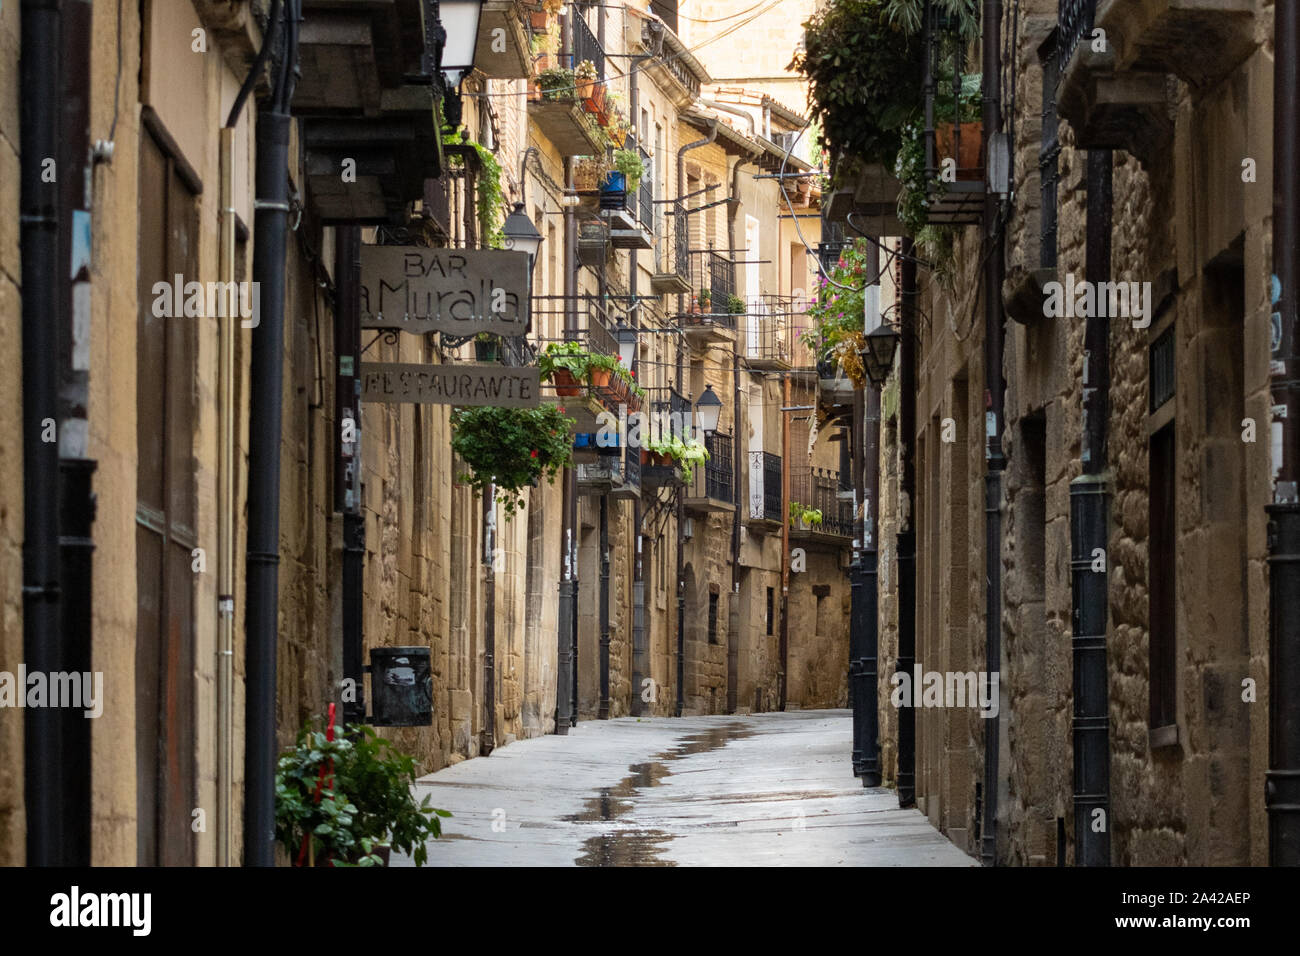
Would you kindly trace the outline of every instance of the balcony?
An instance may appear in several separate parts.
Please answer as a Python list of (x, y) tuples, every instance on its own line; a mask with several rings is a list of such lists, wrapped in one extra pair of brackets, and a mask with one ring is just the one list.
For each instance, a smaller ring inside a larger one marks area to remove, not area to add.
[(660, 237), (659, 254), (656, 261), (656, 270), (651, 277), (651, 289), (658, 294), (680, 294), (690, 292), (690, 262), (687, 219), (685, 209), (679, 201), (673, 201)]
[(794, 300), (790, 297), (771, 295), (748, 296), (746, 312), (741, 318), (743, 337), (743, 356), (750, 369), (770, 371), (788, 370), (792, 364), (792, 317), (796, 315)]
[[(636, 150), (647, 171), (635, 191), (624, 189), (602, 190), (600, 197), (601, 213), (609, 227), (610, 242), (614, 248), (645, 250), (653, 248), (654, 226), (652, 191), (649, 170), (650, 156), (635, 144), (633, 137), (629, 136), (624, 148)], [(621, 179), (621, 174), (614, 174), (616, 179)]]
[(474, 67), (489, 79), (523, 79), (533, 75), (528, 12), (518, 0), (485, 0), (480, 13), (479, 29), (474, 58)]
[[(588, 351), (614, 356), (619, 354), (613, 321), (595, 296), (578, 294), (571, 298), (562, 295), (542, 296), (534, 295), (530, 301), (533, 328), (539, 333), (539, 341), (577, 341)], [(578, 394), (562, 395), (553, 384), (543, 386), (543, 398), (563, 405), (568, 415), (576, 420), (575, 433), (597, 432), (600, 428), (599, 415), (605, 411), (617, 411), (620, 403), (627, 404), (631, 411), (636, 404), (615, 387), (598, 387), (585, 384), (574, 386), (580, 390)], [(568, 328), (566, 317), (571, 314), (575, 328)]]
[[(1060, 0), (1058, 54), (1062, 65), (1057, 95), (1058, 116), (1069, 122), (1075, 133), (1076, 146), (1081, 149), (1119, 149), (1129, 151), (1147, 165), (1174, 132), (1169, 114), (1166, 75), (1163, 69), (1140, 69), (1135, 62), (1130, 69), (1121, 69), (1116, 51), (1123, 41), (1107, 31), (1105, 49), (1094, 48), (1092, 33), (1096, 24), (1097, 0)], [(1138, 6), (1146, 5), (1137, 0), (1123, 0)]]
[(790, 501), (809, 509), (820, 511), (823, 517), (820, 524), (802, 523), (791, 520), (791, 540), (821, 541), (847, 547), (854, 535), (854, 503), (839, 496), (841, 489), (841, 473), (837, 470), (801, 466), (790, 468)]
[(735, 261), (708, 250), (698, 250), (690, 253), (688, 280), (697, 293), (692, 296), (690, 311), (677, 316), (678, 324), (692, 345), (698, 347), (717, 341), (725, 341), (736, 328), (736, 314), (730, 311), (731, 301), (735, 294)]
[[(436, 5), (430, 0), (395, 0), (380, 4), (358, 0), (305, 0), (299, 43), (300, 80), (295, 91), (294, 114), (303, 117), (301, 129), (309, 189), (324, 224), (376, 224), (404, 222), (409, 203), (424, 196), (424, 182), (442, 173), (441, 139), (434, 127), (435, 103), (441, 91), (434, 81), (434, 47), (429, 35)], [(344, 161), (355, 162), (356, 182), (343, 183), (340, 174)]]
[(881, 164), (857, 164), (842, 177), (846, 185), (834, 191), (825, 202), (823, 219), (827, 222), (843, 224), (853, 217), (853, 226), (859, 233), (877, 236), (903, 235), (905, 231), (897, 219), (897, 207), (902, 185), (892, 171)]
[(1251, 0), (1105, 0), (1097, 5), (1095, 24), (1106, 31), (1108, 38), (1116, 47), (1115, 69), (1120, 72), (1149, 72), (1172, 73), (1197, 89), (1211, 86), (1238, 66), (1254, 51), (1253, 18), (1255, 3)]
[(562, 157), (593, 156), (603, 149), (602, 138), (594, 120), (576, 93), (576, 78), (573, 85), (552, 89), (542, 89), (535, 86), (529, 94), (528, 117)]
[(709, 456), (707, 461), (695, 467), (692, 479), (685, 492), (685, 505), (688, 510), (704, 513), (713, 512), (734, 512), (736, 505), (736, 491), (733, 458), (733, 437), (715, 432), (705, 436), (705, 443)]
[(770, 529), (774, 524), (778, 529), (784, 519), (782, 480), (783, 476), (782, 457), (763, 451), (750, 451), (748, 455), (749, 467), (749, 504), (747, 517), (750, 522), (766, 525)]
[[(584, 61), (589, 61), (596, 67), (596, 81), (603, 82), (607, 79), (605, 59), (605, 52), (597, 37), (587, 22), (584, 13), (577, 4), (570, 5), (571, 16), (572, 38), (573, 46), (572, 63), (568, 64), (570, 68), (575, 69)], [(598, 15), (602, 12), (598, 10)]]

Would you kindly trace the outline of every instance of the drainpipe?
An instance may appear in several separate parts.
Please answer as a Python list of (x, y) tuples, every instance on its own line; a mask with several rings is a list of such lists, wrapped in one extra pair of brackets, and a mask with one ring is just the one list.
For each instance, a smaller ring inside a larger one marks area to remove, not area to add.
[[(676, 675), (676, 716), (682, 716), (684, 709), (684, 639), (685, 617), (684, 546), (683, 528), (685, 518), (684, 497), (682, 490), (678, 488), (676, 511), (677, 535), (677, 646)], [(677, 182), (679, 195), (685, 182), (685, 154), (689, 151), (708, 145), (716, 139), (719, 120), (709, 119), (709, 129), (704, 137), (681, 146), (677, 153)], [(678, 393), (683, 395), (683, 354), (679, 345), (676, 380)]]
[[(728, 631), (728, 641), (738, 640), (740, 627), (739, 586), (741, 512), (743, 506), (739, 493), (739, 484), (742, 476), (741, 407), (740, 358), (737, 339), (733, 338), (733, 495), (736, 499), (733, 514), (731, 539), (732, 559), (732, 581)], [(736, 250), (736, 221), (740, 204), (738, 200), (740, 169), (748, 161), (747, 157), (739, 157), (732, 168), (730, 194), (732, 201), (728, 203), (728, 249)], [(738, 699), (738, 688), (731, 688), (729, 682), (729, 699), (733, 692)], [(755, 294), (756, 290), (747, 290), (747, 294)]]
[[(985, 557), (986, 599), (985, 603), (986, 673), (989, 681), (1000, 672), (1001, 650), (1001, 512), (1002, 476), (1006, 463), (1001, 440), (1004, 426), (1004, 399), (1003, 362), (1004, 320), (1001, 291), (1004, 271), (1004, 240), (998, 195), (986, 189), (983, 220), (989, 251), (984, 263), (985, 338), (984, 343), (985, 388)], [(990, 145), (1002, 129), (1000, 93), (1002, 0), (984, 0), (982, 36), (983, 50), (983, 126), (986, 158), (991, 154)], [(996, 839), (999, 787), (999, 718), (985, 718), (984, 802), (981, 832), (981, 862), (987, 866), (996, 865)]]
[[(92, 588), (94, 541), (91, 535), (97, 506), (91, 480), (98, 463), (88, 457), (90, 290), (89, 242), (91, 233), (90, 151), (89, 126), (91, 4), (85, 0), (65, 0), (61, 23), (62, 89), (60, 93), (60, 214), (73, 228), (59, 231), (59, 261), (66, 264), (56, 275), (62, 320), (60, 362), (59, 454), (61, 623), (63, 639), (62, 669), (71, 673), (92, 674)], [(88, 866), (91, 861), (91, 724), (78, 708), (61, 709), (64, 770), (64, 865)]]
[[(577, 629), (577, 521), (576, 468), (572, 464), (564, 469), (562, 491), (561, 571), (557, 628), (557, 674), (555, 734), (565, 735), (577, 721), (576, 641)], [(565, 206), (564, 211), (565, 247), (564, 254), (565, 332), (570, 339), (576, 332), (576, 224), (573, 206)], [(566, 187), (571, 190), (573, 185), (571, 160), (566, 160)]]
[(610, 622), (609, 605), (610, 561), (608, 527), (608, 517), (609, 495), (601, 494), (599, 506), (599, 541), (600, 555), (599, 608), (600, 646), (599, 669), (600, 693), (598, 719), (608, 719), (610, 715)]
[[(217, 735), (217, 865), (230, 867), (233, 850), (232, 818), (235, 799), (232, 791), (234, 779), (233, 687), (235, 558), (236, 460), (237, 417), (234, 376), (236, 310), (226, 310), (232, 314), (218, 320), (219, 340), (218, 398), (219, 432), (218, 465), (218, 551), (217, 560), (218, 588)], [(219, 270), (221, 281), (233, 282), (235, 273), (236, 211), (233, 206), (234, 148), (235, 130), (247, 98), (262, 73), (276, 37), (281, 0), (273, 0), (262, 45), (239, 92), (219, 138), (220, 196)]]
[(747, 120), (752, 137), (758, 135), (757, 123), (753, 115), (745, 110), (710, 99), (701, 97), (698, 101), (703, 105), (715, 110), (726, 112)]
[[(1106, 866), (1110, 865), (1109, 736), (1107, 648), (1107, 572), (1093, 571), (1094, 553), (1108, 548), (1108, 507), (1106, 430), (1109, 381), (1108, 318), (1093, 315), (1086, 318), (1083, 387), (1083, 474), (1070, 484), (1071, 559), (1073, 611), (1073, 724), (1075, 865)], [(1089, 283), (1110, 280), (1112, 202), (1112, 153), (1108, 150), (1089, 150), (1087, 155), (1086, 272)]]
[(274, 94), (257, 118), (253, 281), (260, 284), (260, 320), (251, 337), (248, 505), (246, 645), (246, 714), (244, 851), (247, 866), (274, 866), (274, 778), (276, 755), (276, 673), (277, 665), (280, 462), (282, 412), (286, 229), (289, 209), (287, 164), (291, 121), (289, 110), (295, 83), (294, 74), (297, 48), (298, 4), (292, 1), (286, 13), (286, 58), (278, 67)]
[(1269, 823), (1269, 862), (1278, 866), (1300, 866), (1300, 489), (1300, 390), (1296, 389), (1300, 372), (1300, 325), (1297, 321), (1297, 284), (1300, 280), (1300, 182), (1296, 166), (1300, 152), (1300, 128), (1293, 110), (1300, 95), (1300, 71), (1295, 60), (1300, 53), (1300, 15), (1294, 3), (1275, 5), (1274, 172), (1273, 217), (1274, 284), (1271, 406), (1286, 413), (1272, 420), (1273, 498), (1266, 510), (1269, 517), (1268, 556), (1270, 579), (1269, 645), (1270, 649), (1270, 757), (1265, 800)]
[[(23, 566), (23, 660), (29, 671), (50, 673), (63, 669), (62, 638), (60, 626), (59, 495), (60, 472), (58, 445), (45, 439), (59, 413), (58, 389), (63, 300), (59, 293), (59, 184), (42, 182), (43, 157), (59, 157), (61, 14), (58, 4), (26, 0), (21, 5), (20, 110), (21, 164), (20, 187), (20, 245), (22, 257), (23, 475), (24, 517)], [(63, 809), (66, 800), (61, 712), (52, 708), (34, 708), (24, 711), (24, 801), (26, 817), (26, 861), (29, 866), (61, 866), (65, 844)]]
[(365, 525), (361, 499), (361, 416), (358, 357), (361, 349), (360, 318), (360, 265), (361, 235), (359, 225), (336, 226), (335, 280), (336, 284), (335, 351), (339, 364), (335, 393), (337, 422), (352, 421), (352, 442), (343, 442), (341, 432), (337, 444), (335, 509), (341, 513), (343, 538), (341, 608), (343, 677), (349, 692), (343, 702), (344, 724), (364, 724), (366, 706), (364, 682), (364, 641), (363, 632)]
[[(879, 787), (882, 782), (879, 751), (878, 684), (879, 625), (878, 604), (878, 551), (876, 532), (878, 510), (880, 417), (881, 400), (880, 389), (869, 383), (867, 388), (854, 390), (854, 434), (859, 454), (854, 459), (863, 521), (858, 530), (859, 546), (850, 575), (851, 600), (850, 635), (851, 653), (856, 652), (850, 663), (850, 676), (857, 679), (854, 690), (855, 741), (858, 758), (854, 766), (855, 775), (861, 775), (863, 787)], [(872, 250), (865, 278), (867, 285), (879, 283), (879, 253), (874, 237), (868, 237)]]
[[(233, 716), (234, 564), (234, 478), (235, 456), (234, 356), (235, 323), (239, 320), (238, 310), (230, 309), (225, 317), (218, 316), (218, 370), (217, 583), (217, 800), (216, 861), (218, 866), (230, 867), (232, 850)], [(236, 212), (233, 206), (233, 174), (235, 129), (228, 126), (220, 130), (219, 235), (219, 279), (232, 284), (235, 274)]]
[(778, 686), (778, 709), (784, 712), (787, 701), (788, 647), (790, 564), (790, 525), (789, 518), (790, 492), (790, 455), (791, 433), (789, 408), (792, 404), (792, 384), (789, 376), (783, 376), (782, 432), (782, 503), (781, 507), (782, 525), (782, 582), (781, 615), (778, 655), (779, 663)]
[(485, 638), (484, 659), (484, 696), (485, 718), (480, 738), (480, 756), (489, 756), (495, 747), (495, 626), (496, 622), (495, 563), (496, 514), (495, 509), (495, 485), (490, 483), (483, 492), (482, 509)]
[[(906, 674), (911, 679), (915, 662), (915, 578), (916, 572), (914, 515), (916, 504), (915, 464), (916, 402), (916, 319), (917, 269), (913, 239), (904, 237), (901, 249), (900, 353), (899, 384), (900, 523), (897, 539), (898, 584), (898, 655), (896, 673)], [(915, 687), (912, 698), (898, 709), (897, 787), (900, 807), (915, 806)]]

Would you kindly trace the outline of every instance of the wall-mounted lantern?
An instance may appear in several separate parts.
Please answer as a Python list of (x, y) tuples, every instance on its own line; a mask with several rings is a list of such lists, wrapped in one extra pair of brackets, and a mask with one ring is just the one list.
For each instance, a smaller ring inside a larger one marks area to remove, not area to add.
[(706, 435), (711, 434), (717, 430), (722, 405), (722, 401), (713, 391), (711, 385), (706, 385), (704, 392), (696, 402), (694, 407), (698, 424), (700, 428)]

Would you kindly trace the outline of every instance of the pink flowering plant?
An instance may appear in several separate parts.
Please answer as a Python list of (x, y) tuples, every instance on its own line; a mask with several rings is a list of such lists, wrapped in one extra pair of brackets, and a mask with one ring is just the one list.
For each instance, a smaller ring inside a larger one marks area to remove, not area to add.
[(836, 263), (819, 280), (819, 289), (816, 301), (807, 310), (813, 325), (801, 334), (802, 340), (820, 360), (834, 360), (857, 386), (865, 384), (865, 372), (861, 359), (861, 350), (865, 347), (864, 324), (864, 293), (867, 283), (868, 258), (874, 248), (868, 240), (860, 238), (844, 249)]

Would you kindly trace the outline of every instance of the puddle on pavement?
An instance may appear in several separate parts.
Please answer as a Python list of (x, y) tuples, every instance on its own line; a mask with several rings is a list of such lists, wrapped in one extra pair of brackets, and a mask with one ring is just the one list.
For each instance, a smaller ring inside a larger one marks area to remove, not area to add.
[[(568, 822), (585, 823), (602, 823), (616, 820), (631, 810), (633, 797), (641, 790), (657, 786), (663, 778), (673, 774), (667, 764), (680, 758), (722, 748), (731, 741), (751, 736), (754, 732), (738, 722), (689, 735), (669, 750), (658, 754), (650, 761), (629, 765), (629, 775), (614, 787), (602, 788), (596, 796), (586, 799), (583, 811), (563, 818)], [(584, 840), (584, 852), (576, 861), (579, 866), (665, 866), (676, 865), (660, 856), (665, 844), (674, 839), (673, 834), (651, 829), (619, 829)]]

